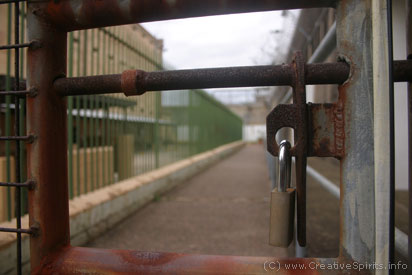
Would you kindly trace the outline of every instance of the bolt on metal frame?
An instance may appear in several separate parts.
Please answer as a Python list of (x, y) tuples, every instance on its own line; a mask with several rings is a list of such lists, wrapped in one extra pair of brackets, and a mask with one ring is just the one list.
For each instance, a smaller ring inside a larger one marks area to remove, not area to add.
[[(71, 247), (69, 229), (67, 156), (58, 152), (67, 152), (67, 122), (66, 99), (61, 93), (68, 95), (64, 85), (79, 85), (75, 79), (60, 78), (66, 74), (67, 31), (149, 21), (232, 13), (315, 7), (335, 7), (337, 12), (337, 46), (342, 59), (350, 66), (349, 78), (341, 84), (338, 105), (342, 112), (337, 114), (345, 129), (339, 133), (343, 144), (339, 157), (341, 161), (341, 232), (340, 255), (338, 259), (279, 259), (281, 273), (289, 273), (284, 268), (284, 263), (300, 263), (310, 271), (312, 263), (353, 262), (372, 262), (378, 259), (379, 247), (391, 243), (390, 236), (384, 232), (381, 241), (375, 244), (377, 227), (387, 223), (390, 217), (384, 217), (381, 225), (375, 217), (376, 203), (375, 192), (388, 180), (376, 181), (376, 156), (374, 140), (378, 139), (374, 123), (377, 117), (372, 107), (383, 99), (373, 93), (373, 69), (376, 65), (386, 69), (387, 61), (377, 64), (373, 62), (372, 51), (376, 47), (372, 40), (373, 21), (371, 11), (372, 0), (357, 1), (353, 0), (291, 1), (214, 0), (206, 1), (182, 0), (152, 3), (138, 0), (122, 1), (85, 1), (64, 0), (60, 1), (29, 1), (28, 6), (28, 29), (29, 41), (40, 41), (40, 47), (28, 47), (28, 87), (37, 91), (36, 96), (27, 98), (27, 135), (36, 137), (28, 145), (28, 175), (36, 184), (29, 193), (30, 224), (39, 232), (31, 237), (31, 263), (32, 273), (68, 273), (78, 270), (85, 272), (100, 272), (171, 273), (229, 273), (264, 272), (264, 262), (275, 260), (270, 257), (253, 257), (186, 255), (171, 253), (156, 253)], [(114, 81), (119, 92), (138, 93), (146, 89), (138, 86), (140, 77), (150, 77), (150, 73), (141, 75), (134, 71), (126, 73)], [(201, 79), (209, 79), (209, 74), (203, 71), (196, 83), (184, 83), (192, 88), (197, 85), (202, 87)], [(283, 85), (292, 85), (295, 77), (291, 71), (292, 78)], [(101, 92), (95, 85), (90, 85), (90, 90)], [(18, 223), (16, 231), (18, 235), (23, 232)], [(382, 260), (386, 265), (390, 260), (385, 255)], [(330, 271), (317, 270), (318, 273), (330, 274)], [(20, 89), (17, 76), (15, 91)], [(389, 170), (388, 163), (379, 168)], [(302, 64), (307, 71), (311, 66)], [(82, 85), (90, 84), (87, 79)], [(19, 45), (18, 34), (15, 43)], [(14, 138), (19, 145), (20, 138)], [(230, 70), (223, 74), (228, 77)], [(261, 76), (253, 85), (262, 80)], [(386, 20), (378, 16), (376, 20)], [(234, 80), (230, 85), (234, 85), (238, 82)], [(6, 3), (17, 1), (2, 1)]]

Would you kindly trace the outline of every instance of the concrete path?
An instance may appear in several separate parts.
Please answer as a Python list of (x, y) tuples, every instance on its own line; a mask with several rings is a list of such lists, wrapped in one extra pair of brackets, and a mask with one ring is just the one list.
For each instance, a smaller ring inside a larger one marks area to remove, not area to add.
[[(258, 256), (271, 256), (282, 257), (294, 254), (293, 249), (288, 250), (268, 246), (270, 184), (268, 175), (264, 150), (261, 145), (248, 145), (240, 151), (203, 172), (164, 196), (151, 203), (117, 226), (88, 245), (92, 247), (142, 250), (143, 251), (171, 251), (183, 253)], [(317, 257), (332, 257), (338, 255), (338, 239), (339, 235), (338, 224), (339, 216), (338, 201), (321, 188), (318, 184), (314, 184), (309, 177), (308, 186), (308, 233), (309, 255)]]
[[(224, 255), (271, 256), (277, 257), (294, 256), (293, 244), (288, 250), (268, 246), (270, 185), (264, 149), (262, 145), (248, 145), (238, 152), (201, 173), (164, 196), (154, 201), (108, 232), (87, 245), (92, 247), (130, 249), (145, 251), (171, 252)], [(339, 201), (309, 176), (307, 182), (307, 252), (309, 257), (319, 257), (332, 258), (338, 256), (339, 234)], [(336, 184), (339, 184), (339, 162), (334, 159), (310, 158), (308, 164)], [(407, 196), (402, 192), (397, 192), (396, 205), (397, 209), (396, 224), (401, 230), (407, 229), (407, 216), (401, 210), (407, 206)], [(397, 270), (395, 274), (408, 274), (407, 270)], [(404, 264), (406, 260), (397, 255), (396, 261), (401, 260)]]

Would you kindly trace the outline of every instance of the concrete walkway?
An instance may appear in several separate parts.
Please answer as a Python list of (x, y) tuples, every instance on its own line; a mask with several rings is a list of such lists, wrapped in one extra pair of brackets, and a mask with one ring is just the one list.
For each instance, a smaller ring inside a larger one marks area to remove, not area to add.
[[(260, 145), (248, 145), (240, 151), (203, 172), (164, 196), (156, 200), (99, 238), (88, 244), (91, 247), (129, 249), (145, 251), (162, 251), (186, 253), (232, 255), (265, 256), (283, 257), (288, 255), (293, 256), (293, 249), (284, 249), (268, 246), (270, 184), (267, 169), (264, 148)], [(318, 184), (314, 184), (309, 177), (308, 182), (308, 251), (310, 256), (319, 257), (332, 257), (338, 255), (338, 239), (339, 235), (338, 224), (339, 216), (338, 201), (321, 188)]]
[(147, 206), (106, 234), (92, 242), (89, 246), (96, 247), (130, 249), (149, 251), (171, 251), (185, 253), (263, 256), (271, 255), (286, 256), (286, 250), (272, 247), (268, 245), (269, 199), (269, 183), (263, 148), (257, 144), (245, 147), (237, 153), (213, 166)]
[[(268, 246), (270, 184), (264, 149), (262, 145), (248, 145), (233, 155), (209, 168), (164, 196), (154, 201), (108, 232), (88, 245), (92, 247), (128, 249), (147, 251), (226, 255), (269, 256), (278, 257), (294, 256), (293, 244), (287, 250)], [(308, 175), (307, 186), (307, 256), (330, 258), (338, 256), (339, 238), (339, 201)], [(308, 164), (337, 185), (339, 182), (339, 161), (334, 159), (310, 158)], [(402, 230), (407, 229), (407, 217), (401, 208), (407, 208), (407, 197), (403, 190), (396, 193), (396, 226)], [(396, 253), (396, 261), (408, 262)], [(395, 274), (408, 274), (407, 270), (397, 270)]]

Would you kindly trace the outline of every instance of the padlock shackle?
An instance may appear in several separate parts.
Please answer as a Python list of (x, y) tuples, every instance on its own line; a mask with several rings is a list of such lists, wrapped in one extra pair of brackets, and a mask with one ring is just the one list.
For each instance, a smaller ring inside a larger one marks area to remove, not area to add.
[(291, 176), (291, 155), (290, 148), (291, 150), (291, 145), (287, 140), (283, 140), (280, 142), (279, 149), (279, 156), (278, 187), (278, 191), (281, 192), (286, 192), (287, 188), (290, 188)]

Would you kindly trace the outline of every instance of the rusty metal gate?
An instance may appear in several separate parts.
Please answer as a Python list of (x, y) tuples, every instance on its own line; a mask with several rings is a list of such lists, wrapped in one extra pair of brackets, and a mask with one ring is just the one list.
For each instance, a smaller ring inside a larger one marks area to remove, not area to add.
[[(17, 114), (15, 136), (3, 136), (0, 140), (14, 140), (19, 147), (22, 140), (27, 142), (28, 182), (21, 183), (17, 176), (16, 183), (4, 183), (0, 185), (29, 189), (29, 210), (30, 228), (22, 229), (18, 216), (16, 229), (2, 227), (1, 231), (16, 232), (20, 241), (20, 234), (30, 234), (31, 269), (33, 274), (66, 273), (111, 273), (158, 274), (162, 273), (181, 274), (252, 274), (264, 272), (264, 262), (276, 260), (280, 263), (280, 273), (328, 273), (357, 272), (343, 269), (325, 270), (316, 267), (333, 263), (350, 264), (354, 262), (391, 265), (394, 258), (394, 235), (393, 82), (412, 81), (412, 60), (392, 61), (390, 1), (352, 0), (267, 0), (263, 1), (241, 0), (215, 0), (201, 1), (189, 0), (155, 1), (131, 0), (83, 0), (27, 1), (27, 14), (29, 43), (19, 44), (18, 26), (14, 44), (0, 49), (16, 49), (15, 62), (19, 63), (18, 49), (28, 47), (28, 77), (26, 86), (20, 84), (17, 70), (14, 89), (1, 94), (27, 96), (27, 134), (19, 132), (19, 118)], [(130, 96), (138, 96), (148, 91), (203, 88), (260, 86), (287, 85), (293, 87), (293, 104), (277, 106), (267, 117), (268, 149), (272, 155), (278, 155), (278, 146), (275, 140), (276, 131), (284, 126), (295, 129), (295, 145), (290, 152), (296, 157), (298, 232), (299, 244), (304, 245), (306, 241), (306, 157), (336, 157), (341, 162), (340, 231), (340, 254), (338, 258), (313, 259), (309, 258), (274, 259), (270, 257), (250, 257), (195, 255), (144, 252), (74, 247), (70, 245), (69, 222), (67, 155), (58, 152), (67, 152), (67, 114), (66, 97), (74, 95), (86, 95), (118, 92)], [(67, 32), (77, 30), (150, 21), (222, 14), (331, 6), (336, 9), (337, 47), (340, 59), (335, 63), (307, 64), (297, 52), (291, 64), (282, 65), (151, 72), (128, 70), (121, 74), (83, 77), (66, 77)], [(339, 100), (333, 104), (306, 104), (305, 85), (316, 85), (339, 84)], [(300, 270), (288, 270), (284, 267), (289, 263), (301, 264)], [(412, 90), (409, 86), (409, 117), (412, 109)], [(409, 54), (411, 51), (411, 21), (409, 21)], [(2, 1), (0, 4), (15, 2), (17, 6), (20, 1)], [(15, 109), (19, 110), (19, 101), (16, 96)], [(411, 244), (409, 240), (409, 260), (411, 256)], [(19, 240), (17, 253), (21, 253)], [(20, 173), (16, 164), (16, 176)]]

